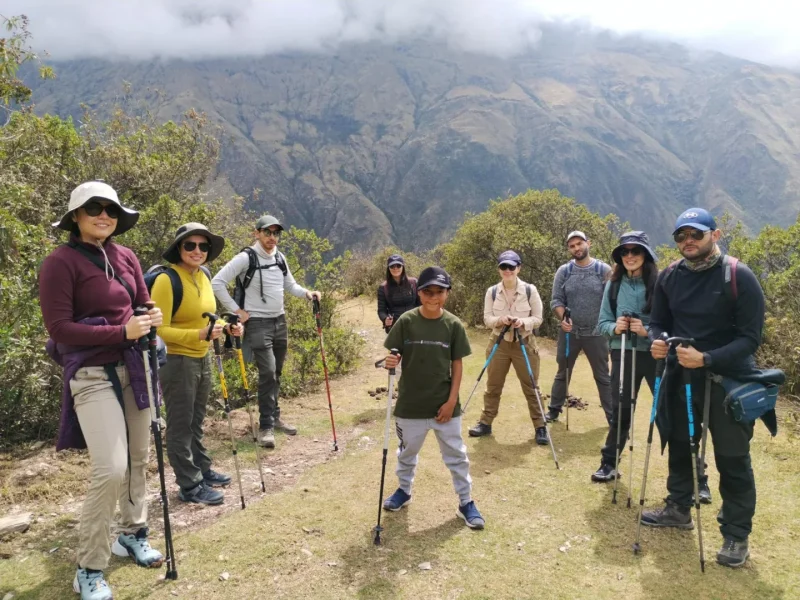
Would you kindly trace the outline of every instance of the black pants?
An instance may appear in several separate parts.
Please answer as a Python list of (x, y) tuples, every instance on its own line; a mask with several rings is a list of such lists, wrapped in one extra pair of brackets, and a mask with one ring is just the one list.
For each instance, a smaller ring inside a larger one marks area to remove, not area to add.
[[(623, 389), (623, 397), (621, 401), (619, 395), (619, 383), (621, 367), (621, 350), (611, 350), (612, 365), (611, 380), (611, 392), (613, 404), (613, 411), (606, 442), (601, 451), (603, 464), (614, 465), (616, 458), (616, 445), (618, 422), (621, 427), (620, 444), (620, 456), (627, 441), (630, 427), (632, 356), (631, 350), (626, 350)], [(654, 392), (656, 361), (652, 357), (649, 351), (636, 351), (636, 379), (635, 386), (637, 397), (643, 379), (645, 378), (652, 394)]]
[[(750, 454), (750, 443), (753, 433), (753, 423), (739, 423), (726, 413), (723, 406), (725, 391), (720, 385), (705, 380), (704, 371), (700, 369), (692, 372), (692, 405), (697, 439), (699, 440), (706, 383), (711, 386), (709, 429), (714, 446), (715, 461), (720, 477), (719, 491), (722, 499), (722, 507), (717, 517), (722, 535), (740, 540), (746, 540), (752, 529), (752, 520), (756, 505), (756, 489)], [(693, 477), (688, 426), (688, 413), (685, 389), (680, 368), (676, 368), (667, 381), (668, 407), (671, 423), (668, 441), (669, 451), (669, 473), (667, 487), (670, 499), (679, 505), (690, 506), (693, 492)], [(699, 442), (696, 447), (699, 454), (700, 448)]]

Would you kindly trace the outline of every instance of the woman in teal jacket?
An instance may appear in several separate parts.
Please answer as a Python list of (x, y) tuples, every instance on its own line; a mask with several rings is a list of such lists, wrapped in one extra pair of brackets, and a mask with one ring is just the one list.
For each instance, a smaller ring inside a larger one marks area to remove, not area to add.
[[(621, 419), (620, 455), (628, 438), (630, 423), (632, 354), (636, 356), (636, 389), (637, 393), (644, 378), (652, 392), (654, 388), (656, 360), (651, 357), (648, 330), (653, 291), (658, 273), (655, 254), (650, 247), (647, 234), (641, 231), (631, 231), (623, 234), (612, 254), (614, 267), (606, 284), (598, 322), (598, 330), (610, 339), (612, 366), (611, 379), (612, 387), (613, 414), (605, 444), (602, 449), (601, 467), (592, 475), (592, 481), (603, 482), (613, 480), (615, 475), (617, 420)], [(619, 399), (619, 383), (621, 368), (621, 335), (623, 331), (627, 333), (623, 389), (623, 398)], [(631, 334), (636, 334), (636, 346), (632, 347)]]

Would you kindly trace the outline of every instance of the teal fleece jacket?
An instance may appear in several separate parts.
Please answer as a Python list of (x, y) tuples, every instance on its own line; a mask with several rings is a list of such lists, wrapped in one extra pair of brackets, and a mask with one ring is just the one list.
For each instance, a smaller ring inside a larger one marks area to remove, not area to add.
[[(620, 283), (620, 287), (617, 299), (617, 314), (612, 313), (609, 295), (612, 282), (608, 281), (605, 286), (598, 322), (598, 331), (610, 339), (610, 347), (617, 350), (621, 349), (621, 336), (614, 333), (617, 317), (626, 312), (636, 313), (642, 321), (645, 328), (649, 330), (650, 315), (643, 313), (646, 303), (646, 289), (645, 284), (641, 277), (631, 278), (624, 274)], [(637, 351), (649, 351), (650, 343), (648, 337), (639, 335), (637, 339)], [(630, 340), (626, 340), (626, 350), (631, 350)]]

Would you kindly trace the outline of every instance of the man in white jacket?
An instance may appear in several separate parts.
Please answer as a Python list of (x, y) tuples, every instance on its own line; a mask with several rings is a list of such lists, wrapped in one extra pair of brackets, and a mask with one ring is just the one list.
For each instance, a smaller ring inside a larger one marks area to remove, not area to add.
[[(242, 323), (246, 323), (244, 339), (244, 344), (253, 354), (259, 371), (258, 396), (260, 417), (258, 443), (266, 448), (275, 448), (274, 430), (282, 431), (288, 435), (296, 435), (297, 429), (282, 420), (278, 401), (280, 378), (288, 347), (288, 334), (284, 306), (284, 291), (297, 297), (320, 298), (320, 292), (307, 290), (296, 282), (290, 271), (284, 255), (277, 248), (283, 227), (276, 217), (265, 215), (258, 219), (255, 228), (255, 243), (238, 254), (220, 270), (212, 280), (212, 287), (219, 302), (228, 311), (239, 315)], [(235, 299), (229, 294), (228, 286), (235, 281)]]

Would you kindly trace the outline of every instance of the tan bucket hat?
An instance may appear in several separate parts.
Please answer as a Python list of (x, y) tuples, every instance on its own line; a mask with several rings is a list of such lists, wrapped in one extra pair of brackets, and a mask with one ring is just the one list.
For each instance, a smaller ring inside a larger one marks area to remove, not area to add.
[(180, 254), (179, 245), (185, 239), (193, 235), (201, 235), (207, 238), (211, 246), (207, 258), (206, 262), (212, 261), (219, 256), (225, 245), (225, 241), (223, 237), (211, 233), (205, 225), (196, 222), (192, 222), (183, 225), (178, 228), (176, 232), (176, 236), (173, 242), (161, 256), (171, 264), (176, 264), (180, 262)]

